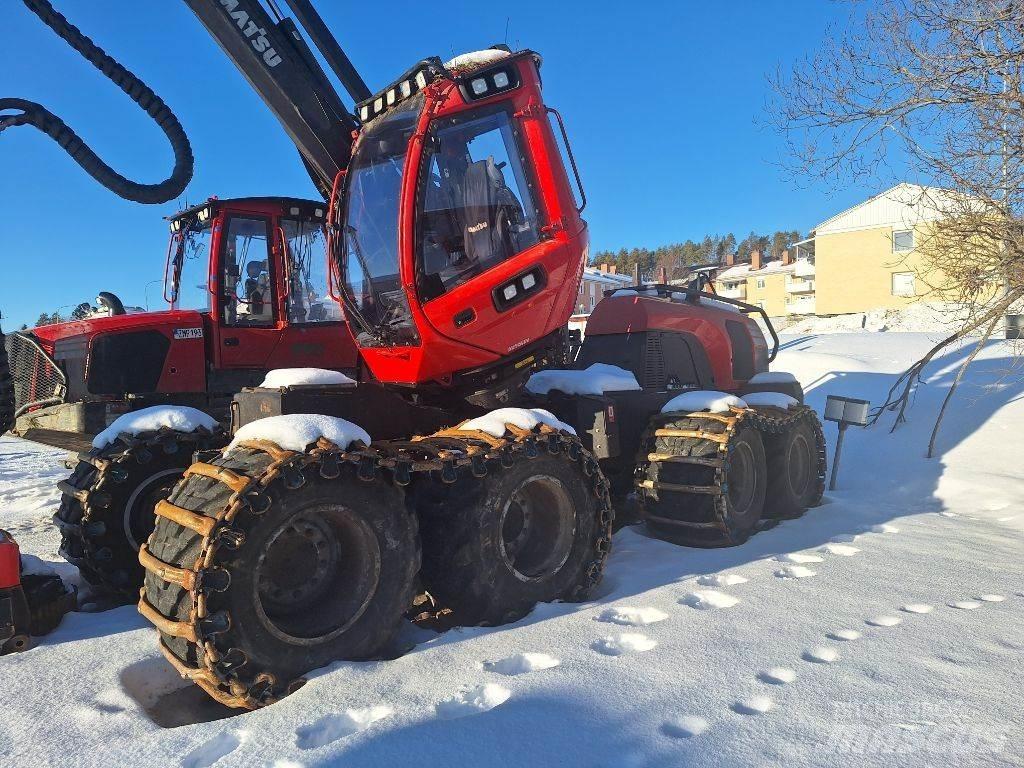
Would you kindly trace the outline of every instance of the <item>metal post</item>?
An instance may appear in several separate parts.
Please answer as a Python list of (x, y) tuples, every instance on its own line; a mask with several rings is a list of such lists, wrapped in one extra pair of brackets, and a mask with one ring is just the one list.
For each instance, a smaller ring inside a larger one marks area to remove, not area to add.
[(840, 422), (838, 426), (838, 435), (830, 477), (829, 490), (831, 491), (835, 490), (838, 468), (843, 440), (848, 424), (845, 422)]

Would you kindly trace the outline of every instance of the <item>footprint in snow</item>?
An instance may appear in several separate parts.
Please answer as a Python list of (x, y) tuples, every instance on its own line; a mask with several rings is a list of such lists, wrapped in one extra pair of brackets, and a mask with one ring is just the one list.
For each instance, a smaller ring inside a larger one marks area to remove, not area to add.
[(510, 698), (511, 692), (502, 686), (494, 683), (489, 683), (464, 690), (452, 698), (438, 703), (435, 708), (437, 715), (443, 719), (453, 719), (486, 712), (502, 704)]
[(297, 747), (304, 750), (314, 749), (337, 741), (365, 729), (375, 722), (391, 715), (393, 711), (390, 706), (381, 705), (360, 709), (349, 709), (342, 713), (326, 715), (309, 725), (297, 728), (295, 732), (295, 742)]
[(971, 600), (964, 600), (962, 601), (956, 601), (948, 604), (950, 607), (962, 610), (972, 610), (981, 606), (982, 602)]
[(658, 642), (638, 633), (623, 633), (607, 636), (596, 641), (591, 646), (595, 651), (604, 655), (617, 656), (629, 653), (644, 652), (653, 649)]
[(758, 679), (763, 682), (775, 685), (783, 685), (792, 682), (796, 679), (796, 673), (793, 669), (782, 667), (774, 667), (763, 671), (758, 674)]
[(823, 558), (817, 555), (800, 553), (788, 553), (777, 556), (773, 558), (776, 562), (801, 564), (810, 563), (816, 563), (823, 562)]
[(183, 759), (181, 764), (182, 768), (208, 768), (213, 765), (219, 760), (235, 751), (246, 739), (249, 734), (245, 731), (226, 731), (221, 732), (192, 751)]
[(888, 534), (892, 534), (899, 533), (899, 528), (893, 525), (886, 523), (871, 525), (867, 530), (873, 533)]
[(871, 626), (884, 627), (890, 627), (895, 626), (901, 623), (902, 619), (896, 616), (888, 615), (879, 615), (865, 620), (865, 623)]
[(766, 713), (774, 706), (774, 702), (768, 697), (759, 695), (750, 697), (736, 701), (732, 706), (732, 709), (739, 714), (750, 715), (760, 715)]
[(778, 578), (787, 580), (792, 579), (801, 579), (815, 576), (818, 573), (809, 568), (797, 564), (792, 566), (787, 566), (775, 571), (774, 575)]
[(913, 603), (902, 606), (900, 610), (908, 613), (921, 614), (926, 614), (931, 613), (934, 609), (934, 607), (928, 604), (918, 603)]
[(629, 626), (641, 626), (656, 623), (668, 618), (668, 614), (652, 607), (612, 607), (602, 612), (595, 620)]
[(681, 716), (666, 721), (662, 724), (661, 729), (663, 733), (674, 738), (692, 738), (701, 734), (709, 728), (709, 722), (704, 718), (697, 716)]
[(723, 609), (732, 607), (739, 603), (739, 599), (729, 594), (713, 590), (698, 590), (689, 593), (682, 598), (679, 603), (701, 610)]
[(823, 664), (827, 664), (832, 663), (838, 660), (840, 655), (837, 649), (827, 646), (817, 646), (804, 651), (801, 657), (806, 661)]
[(830, 540), (831, 543), (853, 543), (858, 539), (859, 535), (857, 534), (844, 533), (833, 536)]
[(1001, 602), (1005, 600), (1005, 596), (997, 594), (982, 594), (977, 597), (977, 600), (988, 602)]
[(831, 543), (824, 545), (821, 549), (821, 551), (829, 554), (840, 556), (852, 556), (857, 554), (861, 551), (859, 548), (851, 546), (847, 544), (837, 543)]
[(698, 577), (697, 582), (702, 586), (725, 587), (738, 585), (748, 582), (747, 578), (737, 574), (709, 574)]
[(560, 664), (559, 660), (545, 653), (537, 653), (527, 652), (518, 654), (496, 661), (488, 661), (483, 663), (483, 669), (508, 676), (514, 676), (535, 671), (553, 668)]
[(862, 635), (858, 631), (846, 629), (832, 631), (826, 635), (831, 639), (846, 642), (860, 639)]

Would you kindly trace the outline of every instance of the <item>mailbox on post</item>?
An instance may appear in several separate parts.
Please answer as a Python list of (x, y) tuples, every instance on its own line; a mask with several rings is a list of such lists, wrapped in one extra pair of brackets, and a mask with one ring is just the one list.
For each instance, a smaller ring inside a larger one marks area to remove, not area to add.
[(824, 416), (825, 420), (837, 422), (839, 430), (830, 478), (829, 490), (835, 490), (839, 462), (844, 435), (847, 427), (851, 425), (864, 427), (868, 424), (870, 406), (870, 402), (866, 400), (833, 395), (827, 396)]

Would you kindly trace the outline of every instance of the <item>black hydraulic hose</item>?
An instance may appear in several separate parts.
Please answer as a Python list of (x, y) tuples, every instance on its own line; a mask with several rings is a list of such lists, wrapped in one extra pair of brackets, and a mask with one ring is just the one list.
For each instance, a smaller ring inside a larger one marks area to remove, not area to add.
[(102, 185), (124, 199), (147, 204), (159, 204), (175, 199), (183, 192), (193, 175), (194, 159), (187, 135), (171, 109), (139, 78), (108, 55), (45, 0), (23, 0), (26, 6), (59, 36), (122, 90), (152, 118), (168, 138), (176, 160), (171, 175), (159, 184), (140, 184), (124, 177), (109, 166), (68, 126), (58, 117), (38, 103), (16, 98), (0, 98), (0, 111), (17, 110), (20, 114), (0, 116), (0, 132), (11, 126), (31, 125), (49, 136), (67, 152), (73, 160)]

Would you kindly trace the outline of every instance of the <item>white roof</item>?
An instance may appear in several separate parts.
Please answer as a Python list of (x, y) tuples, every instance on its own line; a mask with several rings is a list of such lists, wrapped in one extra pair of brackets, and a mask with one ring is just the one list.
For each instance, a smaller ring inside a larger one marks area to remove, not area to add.
[(618, 287), (632, 284), (632, 276), (621, 274), (614, 274), (607, 272), (601, 272), (599, 268), (588, 267), (584, 269), (584, 279), (604, 283)]
[(795, 265), (791, 263), (784, 266), (781, 260), (775, 260), (766, 263), (761, 269), (755, 270), (751, 269), (751, 264), (747, 263), (738, 264), (728, 268), (723, 271), (718, 273), (717, 280), (726, 282), (731, 281), (740, 281), (749, 276), (755, 275), (758, 276), (766, 274), (785, 274), (793, 271)]
[(944, 211), (953, 207), (955, 193), (945, 189), (908, 183), (901, 183), (857, 205), (838, 213), (815, 227), (814, 236), (818, 235), (890, 226), (910, 228), (918, 223), (942, 218)]

